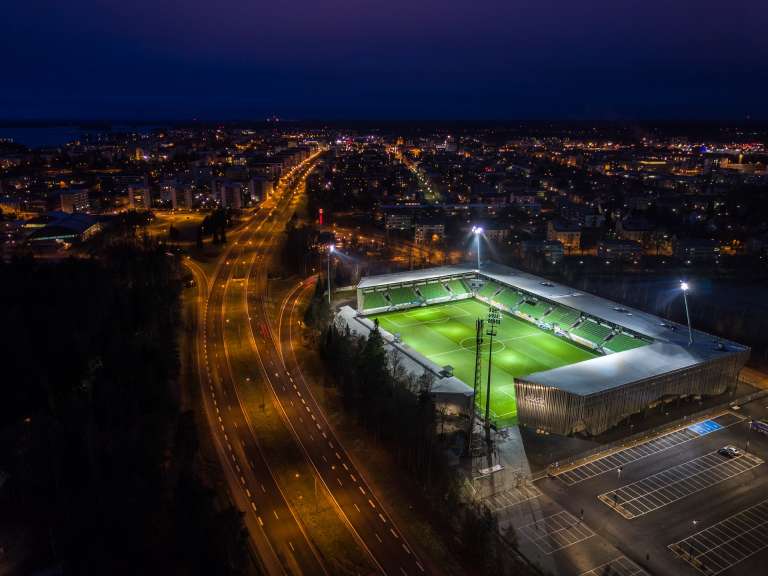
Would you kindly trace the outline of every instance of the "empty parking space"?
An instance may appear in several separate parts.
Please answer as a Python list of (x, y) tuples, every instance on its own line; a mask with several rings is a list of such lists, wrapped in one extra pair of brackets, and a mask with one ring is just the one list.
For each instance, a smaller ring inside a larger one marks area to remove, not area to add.
[(664, 451), (718, 430), (729, 427), (744, 419), (731, 413), (724, 413), (712, 419), (697, 423), (691, 426), (660, 436), (648, 441), (610, 454), (555, 475), (562, 481), (568, 485), (573, 485), (621, 467), (660, 452)]
[(578, 519), (566, 511), (563, 511), (523, 527), (520, 532), (546, 554), (551, 554), (558, 550), (569, 547), (594, 536), (594, 532)]
[(767, 499), (720, 522), (669, 546), (670, 550), (705, 574), (715, 575), (724, 571), (768, 547), (768, 499)]
[(541, 492), (536, 486), (525, 484), (518, 487), (506, 490), (485, 498), (484, 502), (493, 513), (522, 503), (526, 501), (531, 500), (540, 496)]
[(593, 569), (583, 573), (579, 576), (646, 576), (649, 574), (626, 556), (621, 556), (611, 561), (603, 564)]
[(654, 511), (695, 493), (752, 469), (763, 463), (761, 459), (750, 454), (745, 454), (732, 458), (721, 455), (716, 451), (673, 467), (617, 489), (598, 495), (600, 500), (626, 518), (631, 519)]

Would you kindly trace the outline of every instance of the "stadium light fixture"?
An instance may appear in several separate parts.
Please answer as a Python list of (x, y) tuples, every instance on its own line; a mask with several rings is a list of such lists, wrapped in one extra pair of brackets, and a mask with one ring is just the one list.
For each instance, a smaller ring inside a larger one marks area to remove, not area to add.
[(680, 288), (682, 292), (688, 326), (689, 336), (689, 347), (693, 342), (692, 328), (687, 299), (687, 293), (690, 289), (690, 285), (684, 281), (680, 281)]
[(335, 251), (335, 245), (331, 243), (328, 247), (327, 256), (327, 283), (328, 297), (328, 301), (329, 307), (331, 304), (331, 283), (330, 268), (331, 256)]
[(476, 242), (477, 262), (477, 269), (479, 270), (481, 266), (480, 247), (480, 237), (483, 233), (483, 228), (479, 226), (473, 226), (471, 230), (475, 237)]

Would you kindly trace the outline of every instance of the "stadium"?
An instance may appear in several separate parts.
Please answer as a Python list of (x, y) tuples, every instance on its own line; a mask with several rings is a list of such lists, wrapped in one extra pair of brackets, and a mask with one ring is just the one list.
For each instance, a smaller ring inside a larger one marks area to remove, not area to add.
[[(486, 334), (477, 355), (476, 319), (486, 319), (491, 306), (501, 311), (501, 322), (493, 339), (491, 359), (490, 418), (498, 428), (518, 424), (553, 433), (596, 435), (649, 408), (681, 397), (721, 395), (735, 390), (739, 372), (749, 358), (749, 348), (694, 329), (689, 336), (688, 327), (505, 266), (489, 263), (479, 270), (468, 266), (450, 266), (362, 278), (356, 288), (357, 307), (342, 307), (337, 318), (355, 333), (366, 336), (377, 322), (388, 348), (396, 351), (405, 368), (415, 374), (430, 372), (434, 377), (431, 393), (453, 410), (468, 415), (473, 397), (483, 415), (491, 339)], [(476, 364), (482, 375), (475, 395)]]

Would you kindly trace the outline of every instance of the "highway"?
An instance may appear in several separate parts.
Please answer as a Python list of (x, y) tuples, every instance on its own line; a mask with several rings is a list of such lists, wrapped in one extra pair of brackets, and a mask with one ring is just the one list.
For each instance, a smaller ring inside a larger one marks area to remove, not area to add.
[[(247, 257), (246, 249), (254, 253), (255, 238), (260, 231), (264, 237), (273, 236), (278, 226), (273, 212), (286, 209), (293, 186), (289, 183), (275, 201), (265, 203), (247, 223), (231, 235), (230, 243), (220, 256), (210, 277), (191, 258), (184, 261), (195, 277), (199, 292), (208, 296), (200, 298), (200, 316), (203, 320), (199, 324), (197, 365), (205, 411), (214, 435), (214, 440), (234, 499), (240, 509), (246, 511), (245, 522), (259, 556), (269, 574), (327, 574), (327, 570), (273, 473), (254, 432), (238, 388), (248, 380), (239, 380), (229, 360), (226, 310), (227, 288), (233, 284), (236, 267), (229, 263)], [(306, 162), (302, 169), (308, 169), (312, 162)]]
[[(245, 388), (258, 378), (268, 383), (273, 400), (292, 439), (299, 448), (319, 484), (329, 496), (338, 517), (370, 560), (371, 567), (379, 573), (404, 576), (425, 574), (425, 568), (337, 439), (305, 381), (293, 354), (283, 354), (280, 334), (292, 334), (285, 301), (278, 318), (271, 316), (267, 303), (268, 282), (267, 273), (272, 257), (279, 247), (279, 232), (290, 217), (299, 192), (303, 192), (304, 179), (313, 166), (311, 161), (301, 166), (275, 203), (262, 209), (238, 232), (231, 235), (233, 241), (217, 261), (205, 306), (202, 338), (201, 379), (217, 439), (230, 476), (235, 480), (229, 485), (246, 503), (252, 536), (260, 555), (272, 559), (271, 568), (286, 573), (319, 574), (328, 573), (323, 559), (313, 545), (292, 503), (293, 494), (276, 475), (261, 447), (251, 421), (252, 413), (243, 398)], [(310, 281), (294, 288), (293, 295), (302, 287), (312, 287)], [(197, 284), (205, 286), (205, 278)]]
[[(251, 321), (257, 352), (262, 359), (262, 364), (279, 365), (280, 369), (269, 375), (269, 380), (278, 399), (285, 419), (312, 465), (318, 478), (333, 498), (337, 512), (363, 549), (368, 553), (382, 573), (390, 575), (425, 574), (425, 568), (349, 456), (335, 435), (313, 395), (298, 364), (293, 348), (294, 336), (292, 331), (297, 319), (296, 301), (298, 291), (314, 289), (313, 281), (306, 281), (296, 286), (283, 303), (277, 321), (272, 325), (262, 294), (260, 316), (253, 317)], [(256, 272), (262, 277), (256, 281), (265, 284), (264, 266)], [(288, 304), (292, 299), (293, 305), (287, 314)]]

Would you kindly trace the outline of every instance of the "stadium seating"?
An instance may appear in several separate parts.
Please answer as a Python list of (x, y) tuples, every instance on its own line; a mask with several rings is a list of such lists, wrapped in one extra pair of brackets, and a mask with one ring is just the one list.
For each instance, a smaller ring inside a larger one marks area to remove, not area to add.
[(565, 329), (573, 325), (580, 318), (580, 312), (572, 309), (557, 305), (552, 310), (541, 319), (546, 322), (553, 325), (557, 325), (561, 328)]
[(385, 307), (388, 307), (390, 304), (386, 299), (383, 292), (369, 292), (367, 293), (363, 293), (363, 309), (373, 309)]
[(429, 301), (430, 300), (449, 296), (449, 293), (441, 283), (437, 282), (415, 286), (425, 300)]
[(393, 305), (398, 305), (411, 303), (417, 301), (417, 296), (412, 287), (397, 287), (389, 290), (389, 297)]
[(538, 302), (534, 303), (529, 301), (525, 301), (516, 309), (523, 313), (528, 315), (537, 320), (547, 311), (548, 305), (542, 302)]
[(461, 295), (469, 293), (469, 289), (462, 280), (451, 280), (445, 284), (450, 290), (452, 294), (457, 295)]
[(571, 333), (592, 342), (597, 345), (600, 345), (611, 333), (611, 329), (594, 321), (587, 319), (576, 327)]
[(605, 347), (614, 352), (619, 352), (629, 350), (640, 347), (648, 343), (643, 340), (623, 333), (619, 333), (611, 337), (604, 345)]
[(510, 310), (515, 308), (522, 298), (523, 297), (514, 290), (510, 288), (507, 288), (493, 298), (493, 301), (510, 309)]
[(488, 279), (479, 291), (478, 290), (478, 295), (491, 299), (498, 290), (502, 288), (500, 285)]

